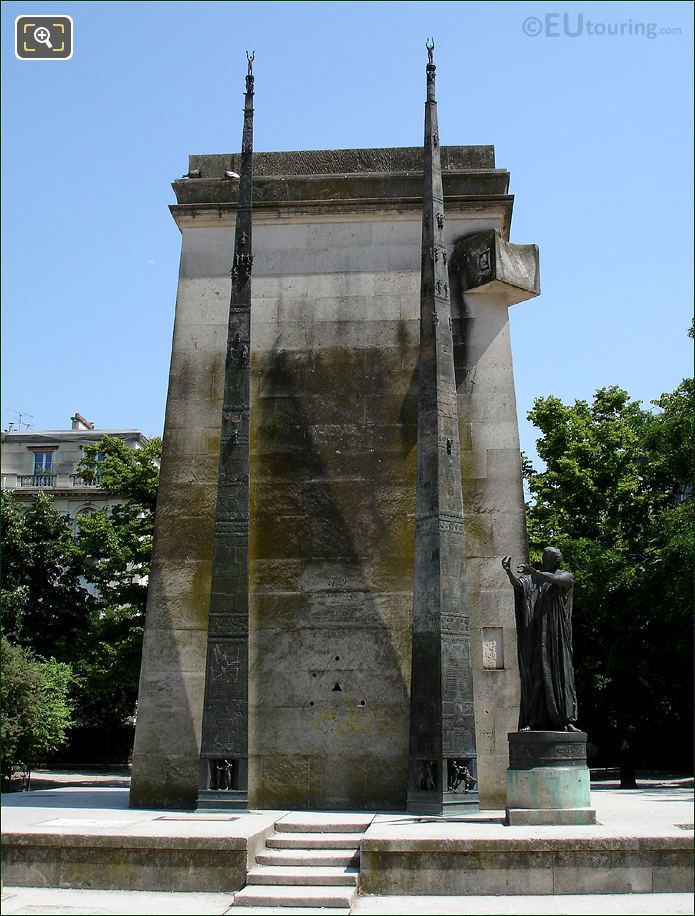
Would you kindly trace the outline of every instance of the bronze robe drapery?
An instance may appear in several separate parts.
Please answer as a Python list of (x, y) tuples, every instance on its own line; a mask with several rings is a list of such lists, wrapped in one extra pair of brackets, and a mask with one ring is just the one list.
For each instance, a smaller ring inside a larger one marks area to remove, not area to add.
[(519, 664), (521, 685), (520, 728), (529, 727), (536, 730), (551, 729), (563, 729), (566, 725), (575, 723), (577, 718), (577, 705), (573, 666), (572, 643), (572, 611), (574, 579), (571, 573), (561, 570), (544, 574), (553, 580), (547, 581), (539, 575), (523, 575), (518, 578), (521, 588), (515, 591), (515, 602)]

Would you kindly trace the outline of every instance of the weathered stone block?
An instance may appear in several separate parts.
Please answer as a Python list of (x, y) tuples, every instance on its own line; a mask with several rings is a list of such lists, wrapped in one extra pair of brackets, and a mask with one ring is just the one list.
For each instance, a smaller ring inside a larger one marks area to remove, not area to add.
[(185, 459), (191, 457), (206, 456), (219, 459), (220, 425), (218, 422), (214, 427), (201, 427), (191, 430), (187, 430), (183, 428), (166, 428), (163, 444), (163, 463), (172, 458)]
[[(196, 672), (204, 669), (205, 661), (206, 630), (198, 629), (192, 627), (181, 630), (147, 630), (145, 638), (145, 650), (147, 654), (148, 666), (151, 671), (165, 672), (169, 671), (173, 674), (180, 672)], [(138, 716), (142, 714), (139, 709)]]
[[(212, 546), (212, 514), (188, 514), (178, 511), (178, 507), (167, 499), (158, 504), (158, 517), (156, 522), (154, 555), (157, 560), (162, 556), (174, 562), (209, 559)], [(207, 508), (214, 503), (214, 490), (208, 487), (205, 493)], [(194, 503), (190, 508), (199, 508)]]
[(258, 770), (257, 764), (260, 763), (260, 784), (254, 794), (250, 784), (249, 789), (249, 802), (251, 806), (297, 809), (304, 809), (308, 807), (309, 795), (309, 777), (310, 757), (305, 754), (294, 754), (290, 756), (273, 755), (256, 758), (250, 756), (249, 763), (250, 771)]
[(182, 892), (202, 891), (230, 893), (243, 887), (246, 879), (248, 846), (256, 841), (244, 837), (208, 838), (67, 835), (61, 834), (16, 834), (3, 837), (3, 878), (16, 886), (121, 889), (148, 891), (170, 891), (172, 887)]
[[(143, 753), (138, 753), (137, 739), (133, 759), (133, 771), (130, 790), (130, 806), (138, 808), (166, 809), (170, 808), (195, 809), (197, 792), (199, 741), (192, 752), (184, 742), (183, 746), (170, 731), (164, 736), (166, 740)], [(141, 728), (148, 728), (146, 735), (148, 744), (153, 735), (157, 735), (157, 722), (150, 722)], [(175, 746), (185, 751), (185, 756), (180, 758), (171, 752), (171, 745), (175, 741)], [(172, 718), (176, 716), (176, 710), (169, 710), (167, 715)]]
[(615, 861), (616, 857), (609, 857), (587, 854), (582, 865), (558, 864), (554, 869), (555, 894), (619, 894), (652, 893), (652, 869), (648, 863), (638, 862), (642, 857), (637, 854), (622, 856), (622, 862)]
[(692, 893), (694, 888), (693, 875), (693, 863), (692, 854), (685, 851), (676, 856), (680, 860), (673, 864), (652, 864), (652, 884), (651, 889), (652, 893)]
[(486, 557), (494, 555), (493, 542), (493, 528), (491, 520), (484, 515), (470, 513), (465, 516), (465, 531), (466, 553), (468, 557)]

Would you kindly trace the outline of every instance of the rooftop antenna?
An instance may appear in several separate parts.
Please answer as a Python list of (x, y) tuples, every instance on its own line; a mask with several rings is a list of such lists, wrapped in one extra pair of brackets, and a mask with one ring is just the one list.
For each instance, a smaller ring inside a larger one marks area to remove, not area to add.
[[(34, 420), (34, 415), (25, 410), (9, 409), (9, 412), (17, 415), (17, 431), (21, 431), (23, 425), (26, 430), (34, 427), (34, 424), (27, 423), (23, 418), (28, 417)], [(11, 427), (13, 425), (14, 421), (11, 421), (9, 425)], [(12, 431), (8, 426), (8, 431)]]

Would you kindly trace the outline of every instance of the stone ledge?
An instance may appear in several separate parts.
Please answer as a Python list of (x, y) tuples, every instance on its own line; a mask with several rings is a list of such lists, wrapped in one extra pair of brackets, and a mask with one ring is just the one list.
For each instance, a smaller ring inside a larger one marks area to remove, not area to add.
[(173, 848), (149, 838), (144, 842), (127, 846), (106, 844), (106, 837), (90, 838), (92, 842), (67, 846), (60, 843), (66, 837), (57, 836), (54, 845), (39, 845), (26, 836), (21, 844), (3, 841), (3, 880), (14, 886), (61, 887), (170, 891), (174, 888), (179, 891), (235, 892), (245, 885), (247, 870), (247, 848), (233, 849), (207, 843), (185, 847), (178, 845)]
[[(403, 853), (438, 852), (469, 853), (473, 851), (506, 853), (520, 851), (532, 852), (611, 851), (621, 851), (662, 850), (666, 852), (693, 852), (693, 838), (686, 836), (647, 836), (639, 837), (607, 835), (575, 834), (563, 837), (546, 837), (537, 834), (521, 837), (510, 836), (505, 838), (473, 837), (463, 834), (459, 837), (451, 837), (451, 824), (442, 823), (442, 836), (422, 838), (414, 837), (370, 837), (368, 833), (361, 841), (360, 848), (363, 852)], [(461, 825), (464, 829), (468, 826), (462, 821)], [(372, 825), (370, 832), (376, 829)]]
[[(323, 204), (363, 200), (375, 202), (392, 199), (422, 201), (422, 173), (395, 173), (335, 174), (333, 175), (294, 175), (285, 177), (269, 176), (254, 180), (253, 209), (260, 204), (288, 205), (294, 202), (319, 201)], [(507, 195), (510, 175), (504, 170), (490, 169), (451, 172), (442, 177), (446, 203), (454, 195)], [(198, 178), (172, 182), (178, 204), (196, 204), (237, 205), (238, 183), (223, 180)]]
[[(237, 836), (221, 835), (178, 836), (142, 833), (51, 833), (32, 829), (7, 833), (2, 836), (3, 882), (16, 886), (94, 888), (157, 891), (182, 891), (235, 892), (245, 885), (248, 870), (274, 826), (275, 816), (262, 815), (256, 823), (248, 824), (248, 817), (220, 821), (219, 826), (237, 830)], [(187, 819), (187, 830), (194, 823)]]
[[(348, 149), (254, 152), (254, 172), (257, 177), (261, 176), (333, 174), (416, 170), (423, 171), (423, 146), (390, 148), (356, 148)], [(495, 169), (495, 151), (492, 145), (440, 146), (442, 168), (444, 172), (453, 169)], [(189, 156), (189, 171), (199, 170), (202, 178), (223, 178), (226, 170), (240, 172), (241, 158), (239, 153), (193, 154)]]
[(34, 832), (28, 832), (4, 833), (2, 837), (3, 853), (9, 848), (18, 847), (89, 848), (93, 847), (106, 848), (132, 849), (193, 850), (200, 849), (211, 850), (247, 850), (248, 838), (244, 836), (227, 837), (154, 836), (125, 834), (77, 834)]
[(670, 837), (627, 838), (605, 837), (598, 839), (576, 833), (575, 837), (547, 841), (537, 836), (521, 839), (499, 840), (473, 839), (406, 841), (363, 840), (361, 845), (360, 893), (375, 895), (487, 895), (686, 892), (693, 889), (692, 844)]

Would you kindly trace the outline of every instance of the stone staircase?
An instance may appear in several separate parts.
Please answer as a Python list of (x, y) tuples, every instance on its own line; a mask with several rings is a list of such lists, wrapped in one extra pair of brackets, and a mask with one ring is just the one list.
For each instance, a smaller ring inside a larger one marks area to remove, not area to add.
[(290, 915), (293, 907), (302, 913), (348, 914), (356, 896), (359, 872), (359, 843), (373, 818), (373, 814), (341, 814), (308, 812), (287, 815), (275, 824), (275, 833), (267, 838), (265, 850), (256, 856), (256, 866), (250, 869), (245, 887), (235, 895), (234, 906), (250, 908), (252, 913), (275, 912), (281, 907)]

